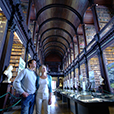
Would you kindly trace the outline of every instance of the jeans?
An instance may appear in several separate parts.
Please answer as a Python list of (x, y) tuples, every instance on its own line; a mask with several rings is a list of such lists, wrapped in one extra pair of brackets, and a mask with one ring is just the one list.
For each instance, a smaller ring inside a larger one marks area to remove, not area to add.
[(25, 97), (22, 96), (21, 107), (21, 114), (33, 114), (34, 107), (35, 99), (35, 94), (30, 94), (29, 96), (25, 98)]
[(42, 106), (43, 103), (44, 113), (45, 114), (50, 114), (49, 105), (48, 107), (49, 94), (47, 93), (37, 93), (36, 98), (36, 114), (41, 114), (41, 110)]

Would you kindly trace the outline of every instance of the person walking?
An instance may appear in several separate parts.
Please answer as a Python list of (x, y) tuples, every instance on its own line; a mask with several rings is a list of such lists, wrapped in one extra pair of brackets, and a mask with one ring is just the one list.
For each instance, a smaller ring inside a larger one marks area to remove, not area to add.
[(39, 72), (38, 76), (39, 75), (37, 78), (37, 85), (36, 100), (36, 114), (41, 114), (42, 102), (43, 104), (44, 114), (49, 114), (50, 113), (49, 106), (50, 104), (51, 106), (52, 100), (52, 77), (51, 76), (47, 74), (47, 70), (45, 65), (41, 65), (43, 66), (40, 66), (39, 71)]
[(36, 81), (37, 77), (34, 71), (36, 67), (36, 62), (33, 58), (32, 60), (29, 60), (28, 63), (28, 68), (26, 68), (19, 73), (19, 74), (15, 79), (13, 83), (13, 85), (14, 89), (15, 89), (20, 93), (22, 98), (21, 103), (21, 114), (33, 114), (35, 100), (36, 86)]

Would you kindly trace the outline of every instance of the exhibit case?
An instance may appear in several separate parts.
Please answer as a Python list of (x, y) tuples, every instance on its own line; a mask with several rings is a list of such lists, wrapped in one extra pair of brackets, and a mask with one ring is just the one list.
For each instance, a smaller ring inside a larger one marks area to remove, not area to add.
[(57, 90), (57, 93), (58, 91), (61, 95), (62, 100), (63, 102), (67, 102), (68, 106), (68, 109), (69, 107), (71, 111), (75, 114), (110, 114), (109, 110), (109, 106), (114, 106), (114, 94), (110, 93), (106, 93), (94, 92), (83, 91), (71, 90)]

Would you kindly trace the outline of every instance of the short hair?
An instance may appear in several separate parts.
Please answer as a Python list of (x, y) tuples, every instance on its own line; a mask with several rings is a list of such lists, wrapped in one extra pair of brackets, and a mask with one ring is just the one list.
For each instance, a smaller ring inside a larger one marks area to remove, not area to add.
[(32, 65), (32, 61), (37, 61), (34, 59), (32, 59), (28, 61), (28, 66), (29, 68), (31, 63)]

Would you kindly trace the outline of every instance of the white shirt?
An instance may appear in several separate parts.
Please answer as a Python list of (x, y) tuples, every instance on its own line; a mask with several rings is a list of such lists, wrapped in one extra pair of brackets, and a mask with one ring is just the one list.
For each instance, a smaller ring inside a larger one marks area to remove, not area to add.
[(43, 78), (39, 78), (39, 84), (38, 93), (48, 93), (48, 78), (42, 79)]

